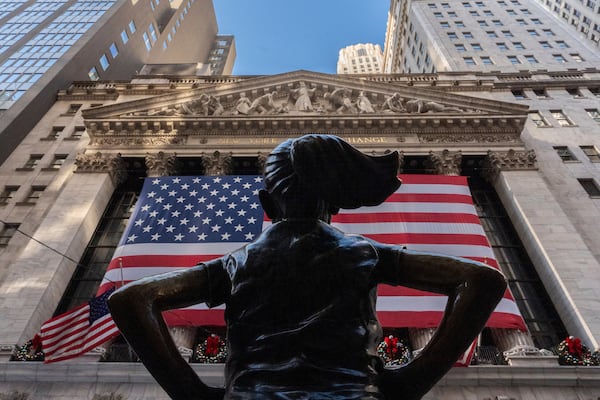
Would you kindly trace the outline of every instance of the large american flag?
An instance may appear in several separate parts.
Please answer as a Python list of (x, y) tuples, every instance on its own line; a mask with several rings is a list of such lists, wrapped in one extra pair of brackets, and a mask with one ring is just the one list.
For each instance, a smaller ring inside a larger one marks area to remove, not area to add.
[[(255, 239), (271, 222), (267, 220), (258, 200), (258, 192), (262, 187), (262, 178), (257, 176), (181, 176), (171, 177), (147, 178), (134, 211), (98, 291), (99, 295), (112, 288), (143, 277), (187, 267), (215, 258), (232, 251)], [(430, 175), (400, 175), (403, 185), (381, 205), (353, 210), (344, 210), (333, 218), (333, 224), (345, 232), (361, 234), (384, 243), (399, 244), (409, 249), (465, 257), (499, 268), (478, 218), (465, 177)], [(400, 287), (381, 285), (378, 291), (377, 312), (383, 327), (435, 327), (439, 322), (445, 307), (447, 297)], [(203, 303), (188, 308), (165, 313), (166, 322), (171, 325), (224, 325), (223, 308), (209, 309)], [(487, 325), (492, 327), (527, 329), (511, 294), (507, 291)]]

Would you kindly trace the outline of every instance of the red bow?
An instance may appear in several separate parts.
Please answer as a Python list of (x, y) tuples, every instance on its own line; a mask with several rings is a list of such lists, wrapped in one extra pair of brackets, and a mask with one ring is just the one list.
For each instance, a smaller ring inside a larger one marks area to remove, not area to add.
[(391, 356), (395, 355), (397, 353), (398, 349), (398, 340), (396, 337), (390, 336), (389, 337), (385, 337), (384, 339), (386, 346), (386, 353)]
[(206, 340), (206, 344), (205, 355), (210, 356), (215, 356), (218, 354), (219, 350), (219, 343), (220, 339), (219, 336), (215, 335), (210, 335)]
[(568, 349), (569, 353), (578, 357), (581, 357), (582, 353), (582, 347), (581, 340), (578, 338), (569, 337), (565, 340), (567, 341)]

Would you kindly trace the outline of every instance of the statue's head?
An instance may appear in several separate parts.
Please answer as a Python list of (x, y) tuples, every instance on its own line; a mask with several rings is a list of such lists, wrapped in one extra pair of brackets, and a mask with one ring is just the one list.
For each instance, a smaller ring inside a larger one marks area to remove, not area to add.
[(398, 153), (394, 152), (381, 156), (370, 156), (362, 153), (338, 137), (330, 135), (307, 135), (299, 138), (286, 140), (275, 148), (267, 158), (264, 179), (264, 189), (260, 194), (261, 202), (268, 216), (274, 220), (286, 218), (317, 218), (328, 222), (331, 216), (337, 213), (340, 208), (349, 209), (380, 204), (399, 187), (401, 182), (397, 177), (399, 162)]

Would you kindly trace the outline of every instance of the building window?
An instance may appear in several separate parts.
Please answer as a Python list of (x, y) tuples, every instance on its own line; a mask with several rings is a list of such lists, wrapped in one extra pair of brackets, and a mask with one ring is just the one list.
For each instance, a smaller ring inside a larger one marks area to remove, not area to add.
[(103, 70), (105, 71), (109, 68), (110, 64), (106, 55), (104, 54), (99, 58), (99, 62)]
[(541, 25), (542, 23), (540, 19), (536, 18), (532, 18), (531, 21), (534, 25)]
[(79, 140), (82, 136), (85, 131), (85, 127), (83, 126), (76, 126), (73, 131), (71, 135), (66, 139), (75, 140)]
[(541, 41), (539, 42), (542, 48), (547, 48), (545, 49), (552, 48), (551, 44), (549, 42), (545, 41)]
[(11, 186), (9, 185), (4, 187), (4, 188), (0, 194), (0, 204), (4, 205), (5, 204), (6, 204), (13, 198), (14, 194), (18, 191), (19, 187), (20, 186)]
[(143, 36), (144, 43), (146, 47), (147, 50), (150, 51), (152, 47), (152, 45), (149, 38), (147, 33), (145, 31), (142, 36)]
[(463, 59), (466, 65), (468, 66), (472, 66), (476, 65), (476, 64), (475, 60), (471, 57), (464, 57)]
[(587, 89), (590, 91), (595, 97), (600, 97), (600, 87), (592, 87)]
[(547, 36), (555, 36), (554, 32), (550, 29), (543, 29), (544, 34)]
[(480, 44), (478, 43), (472, 43), (471, 46), (474, 51), (482, 51), (482, 48)]
[(519, 25), (523, 26), (528, 25), (526, 21), (523, 19), (517, 19), (516, 21)]
[(496, 38), (498, 37), (496, 33), (493, 31), (486, 31), (487, 36), (491, 38)]
[(537, 111), (533, 111), (528, 114), (531, 120), (536, 126), (537, 127), (550, 127), (550, 125), (542, 115)]
[(514, 36), (510, 30), (503, 30), (502, 33), (504, 37), (510, 38)]
[(43, 169), (48, 170), (56, 170), (60, 168), (64, 163), (65, 162), (68, 155), (66, 154), (55, 154), (52, 161), (48, 167)]
[(591, 197), (595, 198), (600, 197), (600, 189), (594, 179), (588, 178), (579, 178), (578, 180), (581, 185), (590, 197)]
[(569, 119), (563, 111), (559, 110), (552, 110), (551, 113), (553, 117), (558, 123), (560, 126), (565, 127), (574, 126), (573, 122)]
[(31, 154), (29, 158), (21, 168), (18, 168), (18, 170), (31, 170), (37, 166), (43, 157), (43, 155), (41, 154)]
[(513, 42), (513, 45), (515, 49), (521, 50), (525, 49), (525, 48), (521, 42)]
[(125, 44), (128, 42), (129, 38), (127, 32), (124, 30), (123, 30), (120, 35), (121, 37), (122, 43)]
[(557, 47), (562, 49), (571, 47), (564, 41), (562, 40), (557, 40), (556, 43)]
[(44, 138), (41, 139), (43, 140), (56, 140), (64, 130), (64, 126), (53, 126), (49, 134)]
[(511, 91), (514, 97), (519, 100), (527, 99), (527, 97), (522, 89), (512, 89)]
[(113, 41), (109, 47), (109, 49), (111, 56), (113, 59), (117, 57), (119, 53), (116, 45)]
[(494, 63), (492, 59), (490, 57), (486, 56), (484, 56), (480, 57), (480, 58), (483, 65), (494, 65)]
[(493, 20), (492, 22), (494, 26), (503, 26), (503, 25), (502, 21), (498, 20)]
[(488, 25), (486, 21), (484, 20), (479, 20), (478, 22), (479, 26), (483, 27), (487, 27)]
[(463, 28), (465, 27), (465, 24), (461, 21), (456, 21), (455, 24), (456, 27)]
[(580, 146), (581, 149), (591, 162), (600, 162), (600, 154), (595, 146), (591, 145), (587, 145), (583, 146)]
[(548, 99), (550, 98), (546, 90), (544, 89), (534, 89), (533, 91), (537, 98), (540, 99)]
[(455, 49), (460, 52), (462, 52), (466, 51), (466, 49), (464, 45), (462, 44), (455, 44)]
[(538, 62), (538, 60), (534, 57), (536, 56), (530, 55), (526, 55), (524, 56), (528, 63), (529, 62), (531, 64), (537, 64)]
[(28, 204), (28, 205), (37, 203), (37, 202), (46, 188), (46, 186), (32, 186), (27, 196), (21, 204)]
[(571, 58), (576, 62), (581, 62), (586, 61), (577, 53), (573, 53), (569, 55), (571, 56)]
[(574, 154), (571, 152), (567, 146), (553, 146), (554, 149), (563, 162), (567, 162), (578, 161)]
[(566, 63), (568, 61), (560, 54), (553, 54), (553, 57), (556, 62), (562, 63)]
[(450, 39), (454, 40), (458, 38), (457, 34), (454, 32), (448, 32), (447, 34)]
[(473, 37), (472, 33), (470, 32), (462, 32), (464, 38), (468, 39), (472, 39)]
[(579, 88), (566, 88), (567, 93), (571, 95), (572, 97), (577, 98), (582, 98), (584, 97), (580, 91)]
[(434, 12), (434, 17), (440, 19), (444, 18), (443, 17), (443, 16), (442, 12)]
[(135, 24), (133, 20), (130, 20), (130, 21), (128, 25), (131, 35), (132, 34), (136, 32), (136, 28)]
[(484, 10), (484, 15), (487, 16), (494, 16), (493, 12), (489, 10)]
[(505, 51), (509, 49), (508, 48), (507, 45), (503, 42), (500, 42), (496, 43), (496, 44), (499, 50)]
[(522, 64), (521, 63), (517, 56), (507, 56), (508, 59), (510, 63), (514, 65), (518, 64)]
[(70, 104), (68, 109), (65, 114), (72, 115), (76, 114), (79, 110), (81, 108), (82, 104)]
[(0, 232), (0, 246), (4, 247), (7, 246), (10, 240), (15, 234), (18, 230), (19, 226), (19, 224), (15, 223), (4, 223), (3, 226), (2, 230)]
[(600, 123), (600, 112), (597, 110), (599, 109), (586, 109), (587, 114), (595, 121)]
[(95, 81), (99, 80), (100, 78), (97, 71), (95, 67), (93, 67), (88, 71), (88, 75), (90, 79), (90, 80)]
[(529, 29), (531, 30), (527, 30), (528, 34), (531, 36), (539, 36), (538, 32), (534, 29)]
[(467, 8), (471, 8), (472, 7), (470, 3), (468, 2), (464, 2), (462, 3), (463, 7)]
[(475, 16), (479, 16), (479, 12), (475, 10), (471, 10), (473, 11), (469, 11), (470, 15), (470, 16), (475, 17)]
[(148, 28), (148, 32), (150, 33), (150, 37), (152, 45), (157, 41), (157, 34), (153, 24), (151, 23)]

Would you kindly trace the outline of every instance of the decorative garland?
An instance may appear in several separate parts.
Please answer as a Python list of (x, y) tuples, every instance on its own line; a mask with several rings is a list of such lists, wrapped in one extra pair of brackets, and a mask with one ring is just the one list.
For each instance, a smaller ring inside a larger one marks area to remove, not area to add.
[(44, 361), (45, 356), (42, 350), (41, 341), (41, 337), (37, 334), (33, 339), (28, 341), (21, 346), (15, 346), (14, 359), (18, 361)]
[(592, 354), (586, 346), (582, 344), (580, 339), (572, 336), (571, 335), (557, 345), (557, 351), (559, 358), (558, 360), (560, 365), (575, 365), (582, 366), (599, 365), (600, 357), (600, 353), (597, 351)]
[(197, 346), (192, 357), (192, 362), (205, 363), (221, 363), (225, 362), (227, 355), (227, 347), (224, 340), (215, 334), (212, 334), (207, 337), (205, 341)]
[(400, 340), (393, 335), (389, 335), (378, 345), (377, 350), (378, 355), (383, 359), (386, 365), (403, 365), (409, 363), (411, 359), (411, 353), (409, 348)]

